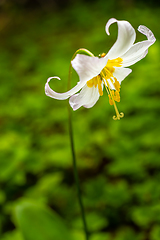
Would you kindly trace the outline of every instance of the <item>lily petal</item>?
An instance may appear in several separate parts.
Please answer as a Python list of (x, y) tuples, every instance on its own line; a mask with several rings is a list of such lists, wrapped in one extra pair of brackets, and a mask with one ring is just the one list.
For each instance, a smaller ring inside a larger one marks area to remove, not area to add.
[[(121, 68), (117, 67), (116, 69), (115, 67), (115, 70), (113, 74), (113, 75), (117, 80), (121, 85), (121, 82), (133, 71), (129, 68)], [(107, 80), (109, 83), (111, 89), (114, 90), (115, 90), (115, 88), (110, 79), (107, 79)]]
[(113, 74), (116, 79), (117, 79), (120, 84), (121, 84), (121, 83), (132, 71), (132, 69), (128, 68), (117, 68), (119, 67), (115, 68), (115, 70)]
[(72, 110), (76, 110), (82, 106), (87, 107), (85, 108), (90, 108), (95, 105), (95, 104), (98, 100), (100, 95), (99, 96), (98, 87), (93, 87), (89, 88), (86, 84), (79, 93), (74, 95), (69, 99), (70, 106), (74, 109)]
[(148, 48), (156, 41), (156, 39), (151, 31), (151, 30), (146, 27), (142, 25), (140, 25), (138, 29), (138, 31), (145, 35), (149, 39), (135, 44), (123, 55), (120, 57), (123, 59), (122, 66), (126, 66), (124, 67), (130, 66), (137, 62), (143, 58), (145, 57), (148, 52)]
[(123, 54), (128, 51), (135, 41), (136, 35), (134, 28), (131, 25), (128, 21), (119, 21), (114, 18), (111, 18), (107, 23), (105, 29), (107, 34), (110, 35), (109, 30), (110, 25), (116, 22), (117, 22), (118, 26), (118, 35), (117, 39), (115, 43), (109, 51), (107, 55), (109, 59), (114, 59), (121, 56)]
[(75, 58), (71, 61), (72, 65), (72, 66), (78, 74), (79, 76), (80, 82), (82, 81), (86, 83), (88, 81), (99, 74), (104, 67), (106, 66), (108, 59), (106, 56), (102, 58), (94, 57), (89, 56), (81, 54), (77, 54)]
[(52, 90), (49, 85), (49, 81), (52, 79), (55, 79), (62, 80), (58, 77), (52, 77), (48, 78), (46, 83), (45, 86), (45, 94), (50, 97), (56, 99), (60, 100), (64, 100), (68, 98), (78, 92), (85, 84), (85, 82), (78, 82), (77, 85), (70, 90), (66, 92), (62, 93), (58, 93)]

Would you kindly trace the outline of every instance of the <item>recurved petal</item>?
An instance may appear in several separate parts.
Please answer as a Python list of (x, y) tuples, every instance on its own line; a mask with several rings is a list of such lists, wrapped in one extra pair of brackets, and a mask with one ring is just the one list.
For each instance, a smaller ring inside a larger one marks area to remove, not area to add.
[(123, 59), (122, 66), (127, 67), (132, 65), (140, 60), (145, 57), (148, 52), (148, 49), (156, 40), (153, 33), (152, 34), (151, 30), (144, 26), (140, 25), (138, 29), (138, 30), (146, 36), (148, 40), (143, 41), (135, 44), (123, 55), (120, 57)]
[(109, 30), (110, 25), (116, 22), (117, 22), (118, 26), (118, 35), (117, 39), (115, 43), (109, 51), (107, 55), (109, 59), (114, 59), (121, 56), (122, 55), (132, 46), (135, 41), (136, 35), (134, 28), (131, 25), (128, 21), (119, 21), (114, 18), (111, 18), (107, 23), (105, 29), (107, 34), (110, 35)]
[(75, 58), (71, 61), (72, 66), (78, 74), (79, 76), (80, 82), (82, 81), (86, 83), (88, 81), (99, 74), (104, 67), (106, 66), (108, 59), (106, 56), (102, 58), (94, 57), (89, 56), (81, 54), (77, 54)]
[(147, 39), (152, 42), (155, 42), (156, 40), (155, 36), (154, 35), (150, 29), (143, 25), (141, 25), (138, 27), (138, 31), (145, 35), (146, 35)]
[(117, 79), (120, 84), (121, 84), (121, 83), (132, 71), (132, 69), (128, 68), (117, 68), (119, 67), (115, 68), (115, 70), (113, 74), (116, 79)]
[(60, 100), (64, 100), (68, 98), (78, 92), (85, 84), (84, 82), (78, 82), (77, 85), (70, 90), (66, 92), (62, 93), (58, 93), (51, 89), (49, 85), (49, 81), (52, 79), (55, 79), (62, 80), (58, 77), (52, 77), (48, 78), (46, 83), (45, 86), (45, 94), (50, 97), (56, 99)]
[(69, 100), (70, 106), (74, 109), (72, 110), (76, 110), (82, 106), (84, 106), (86, 108), (90, 108), (95, 105), (95, 104), (98, 100), (100, 95), (99, 94), (97, 86), (96, 89), (94, 86), (92, 87), (91, 88), (86, 85), (85, 85), (80, 92), (80, 93), (73, 95)]

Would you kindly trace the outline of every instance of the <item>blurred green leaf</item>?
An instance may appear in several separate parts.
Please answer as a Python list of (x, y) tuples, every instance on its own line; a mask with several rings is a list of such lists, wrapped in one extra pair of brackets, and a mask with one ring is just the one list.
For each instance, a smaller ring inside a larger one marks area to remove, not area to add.
[(15, 230), (13, 231), (9, 231), (4, 234), (1, 239), (2, 240), (24, 240), (23, 236), (22, 235), (19, 231)]
[(57, 214), (46, 207), (30, 201), (25, 200), (18, 204), (15, 209), (15, 215), (17, 223), (23, 235), (25, 240), (65, 240), (71, 240), (71, 237), (69, 231), (65, 225), (63, 221)]
[(138, 233), (138, 234), (132, 229), (128, 227), (123, 227), (119, 229), (118, 230), (115, 237), (114, 236), (114, 240), (143, 240), (144, 238), (144, 237), (143, 233)]
[(90, 240), (110, 240), (111, 238), (110, 234), (106, 233), (94, 233), (96, 234), (92, 234), (90, 238)]
[[(86, 219), (88, 227), (88, 229), (90, 232), (99, 231), (108, 225), (108, 221), (102, 214), (94, 212), (90, 213), (87, 213), (86, 215)], [(73, 224), (74, 228), (83, 229), (83, 225), (82, 221), (81, 216), (76, 219), (75, 220)]]
[(154, 225), (150, 233), (150, 240), (159, 240), (160, 238), (160, 226), (158, 225)]

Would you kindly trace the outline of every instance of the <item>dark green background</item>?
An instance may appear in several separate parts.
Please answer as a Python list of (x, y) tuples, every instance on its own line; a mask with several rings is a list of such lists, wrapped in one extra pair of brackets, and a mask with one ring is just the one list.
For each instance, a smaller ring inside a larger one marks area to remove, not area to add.
[[(105, 32), (105, 24), (112, 17), (130, 22), (136, 30), (140, 24), (145, 25), (153, 31), (157, 40), (145, 58), (131, 67), (133, 71), (122, 83), (121, 94), (121, 102), (117, 104), (119, 110), (124, 112), (125, 116), (121, 121), (113, 121), (114, 108), (109, 105), (106, 91), (94, 107), (90, 109), (81, 108), (72, 114), (73, 120), (75, 143), (79, 173), (89, 230), (93, 233), (90, 240), (160, 240), (160, 234), (160, 79), (159, 75), (160, 61), (160, 5), (155, 1), (101, 0), (95, 1), (22, 1), (0, 1), (0, 143), (0, 240), (24, 240), (15, 225), (12, 213), (14, 208), (21, 197), (42, 202), (54, 209), (64, 220), (68, 225), (76, 240), (84, 240), (73, 174), (68, 129), (67, 101), (58, 101), (47, 97), (44, 93), (44, 86), (48, 77), (59, 76), (61, 81), (52, 81), (51, 86), (57, 91), (62, 92), (66, 91), (69, 65), (73, 54), (79, 48), (84, 47), (97, 55), (103, 52), (107, 52), (116, 40), (117, 28), (115, 23), (110, 29), (111, 35), (107, 36)], [(137, 32), (137, 41), (143, 41), (146, 37)], [(73, 86), (79, 80), (74, 72), (73, 77)]]

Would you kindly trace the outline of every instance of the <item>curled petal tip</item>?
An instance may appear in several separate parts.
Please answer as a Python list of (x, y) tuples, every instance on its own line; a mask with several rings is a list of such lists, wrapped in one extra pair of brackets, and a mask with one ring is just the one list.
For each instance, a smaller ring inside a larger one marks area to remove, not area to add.
[(48, 78), (46, 83), (45, 86), (45, 93), (46, 95), (51, 97), (51, 91), (52, 91), (50, 87), (49, 88), (49, 83), (51, 79), (54, 79), (61, 80), (59, 77), (55, 76), (54, 77), (50, 77)]
[(145, 37), (147, 37), (149, 41), (155, 42), (156, 40), (155, 36), (154, 35), (150, 29), (143, 25), (141, 25), (138, 27), (138, 31), (145, 35), (147, 36)]
[(49, 77), (47, 80), (47, 84), (51, 79), (55, 79), (53, 78), (60, 80), (62, 80), (57, 76), (53, 76), (55, 77)]
[(110, 25), (118, 21), (114, 18), (111, 18), (111, 20), (110, 18), (106, 24), (105, 28), (107, 35), (110, 35), (109, 29)]
[(117, 39), (113, 46), (112, 47), (109, 51), (107, 55), (109, 59), (116, 59), (116, 58), (121, 56), (129, 50), (135, 41), (136, 35), (135, 31), (131, 24), (127, 21), (123, 20), (118, 20), (114, 18), (111, 18), (107, 23), (105, 29), (107, 34), (109, 35), (109, 28), (111, 24), (116, 23), (117, 23), (118, 29), (118, 34)]
[(85, 82), (82, 82), (78, 84), (70, 90), (66, 92), (62, 93), (55, 92), (55, 91), (50, 88), (49, 83), (51, 79), (53, 79), (62, 80), (59, 77), (56, 76), (48, 78), (46, 83), (45, 86), (45, 94), (50, 97), (56, 99), (60, 100), (64, 100), (75, 94), (77, 92), (85, 85)]
[(53, 79), (62, 80), (57, 76), (53, 76), (55, 77), (50, 77), (48, 78), (46, 83), (45, 86), (45, 94), (50, 97), (57, 99), (58, 99), (59, 93), (57, 93), (50, 88), (49, 83), (51, 79)]

